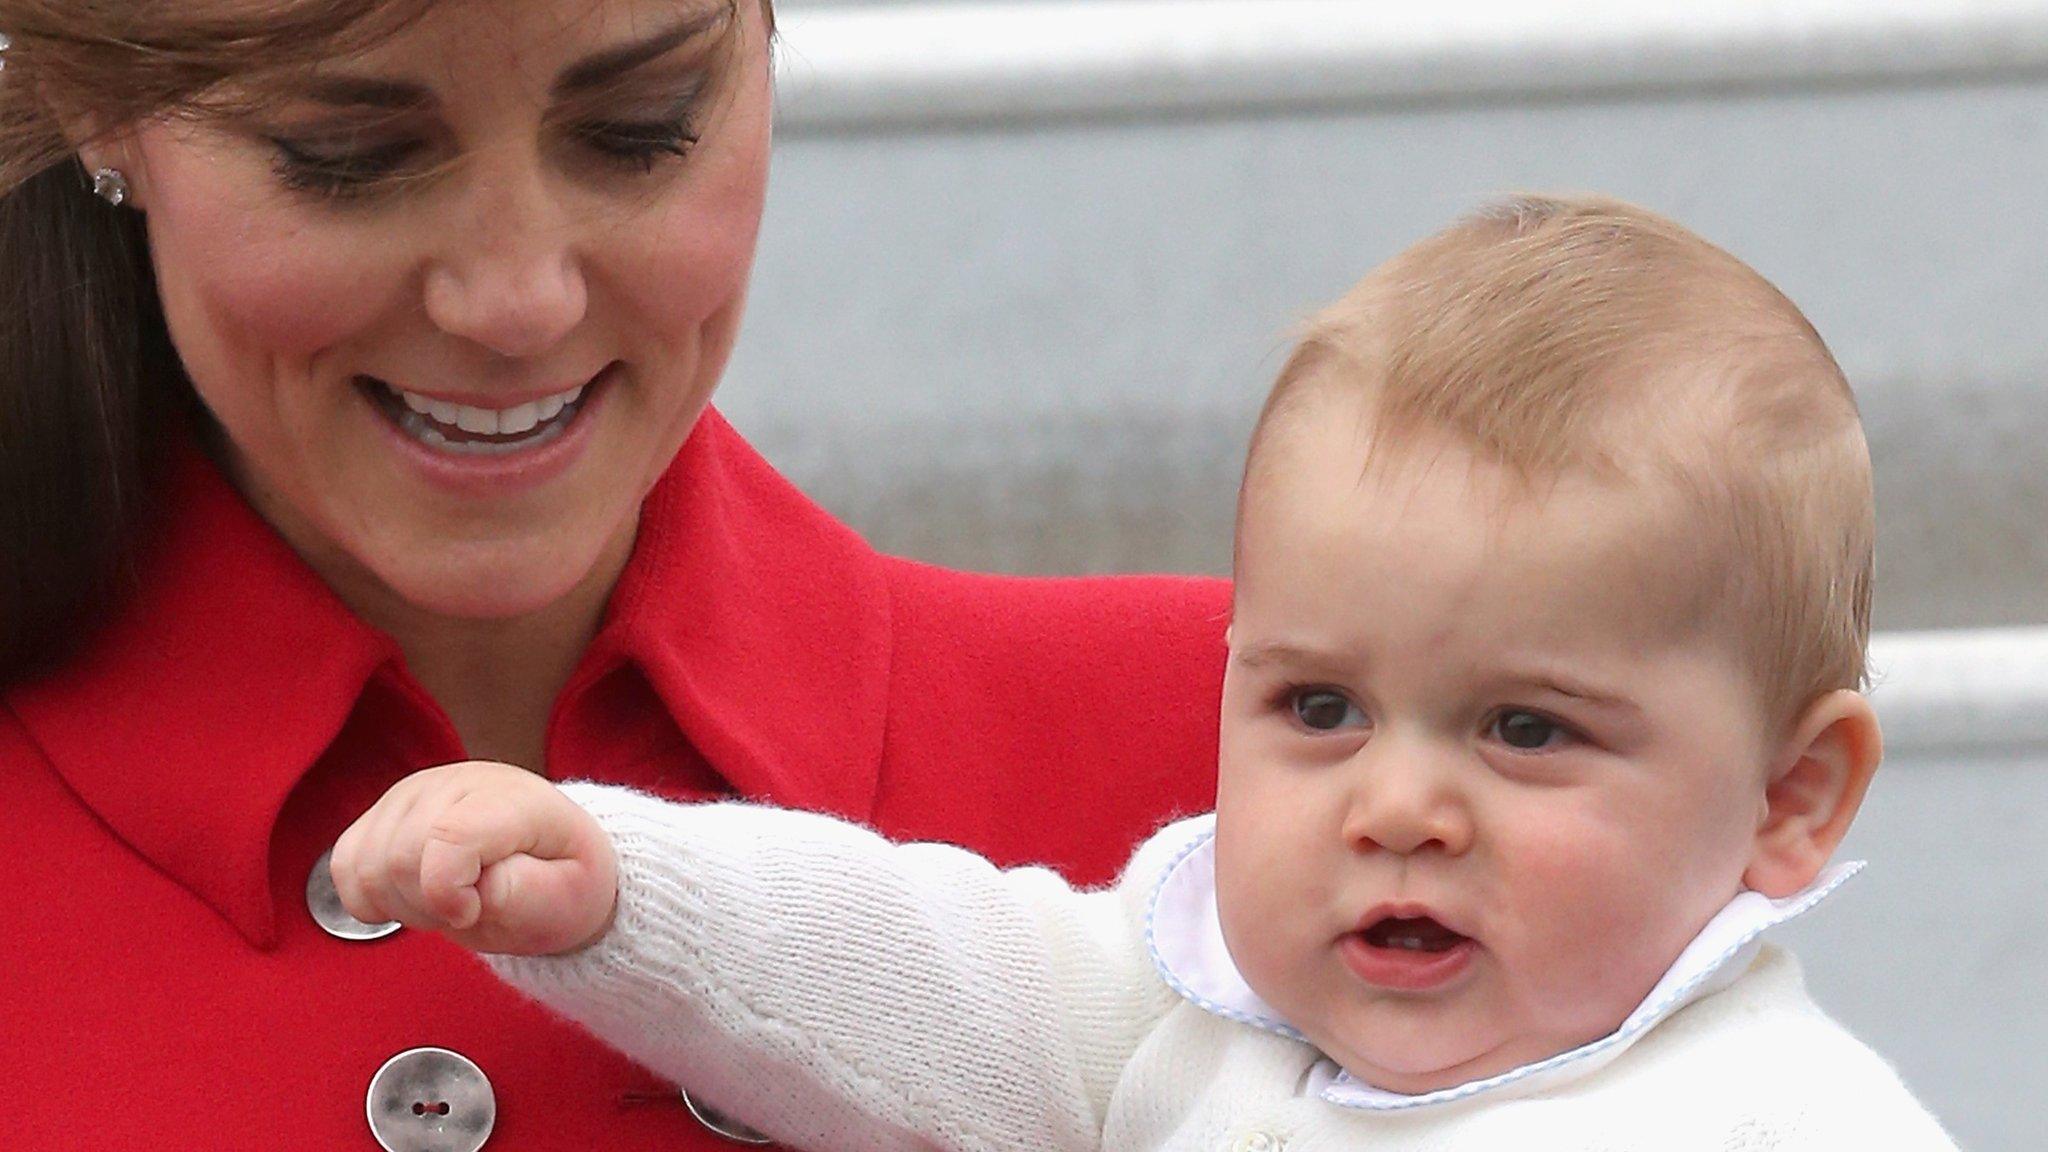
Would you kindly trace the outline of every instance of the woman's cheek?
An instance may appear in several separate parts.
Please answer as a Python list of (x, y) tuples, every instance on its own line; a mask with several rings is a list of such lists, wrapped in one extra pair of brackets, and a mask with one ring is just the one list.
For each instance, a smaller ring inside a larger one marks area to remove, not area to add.
[(251, 347), (290, 360), (310, 358), (368, 330), (388, 311), (386, 278), (368, 275), (357, 259), (338, 253), (323, 253), (317, 243), (251, 247), (245, 267), (220, 272), (206, 285), (211, 312)]
[[(267, 173), (245, 158), (230, 157), (223, 146), (200, 147), (173, 137), (146, 151), (151, 175), (147, 215), (152, 254), (167, 315), (181, 349), (189, 354), (205, 343), (228, 355), (308, 356), (368, 327), (389, 304), (391, 291), (404, 280), (403, 270), (379, 254), (386, 230), (305, 219), (305, 206), (281, 203)], [(243, 173), (235, 180), (218, 178), (227, 169)]]
[(697, 335), (696, 328), (709, 318), (724, 313), (735, 323), (753, 265), (766, 194), (770, 141), (768, 117), (771, 106), (762, 76), (741, 81), (762, 89), (751, 98), (735, 99), (709, 131), (704, 143), (684, 161), (678, 184), (624, 229), (626, 258), (619, 265), (633, 300), (665, 342)]
[(631, 292), (662, 337), (673, 340), (718, 313), (732, 309), (743, 300), (753, 260), (765, 189), (757, 173), (728, 169), (712, 186), (695, 188), (633, 229), (628, 251), (640, 253), (626, 260)]
[(629, 261), (627, 272), (629, 291), (645, 321), (649, 334), (669, 345), (694, 343), (703, 324), (743, 303), (751, 262), (751, 241), (742, 221), (723, 219), (709, 223), (694, 215), (679, 223), (667, 223), (663, 239)]

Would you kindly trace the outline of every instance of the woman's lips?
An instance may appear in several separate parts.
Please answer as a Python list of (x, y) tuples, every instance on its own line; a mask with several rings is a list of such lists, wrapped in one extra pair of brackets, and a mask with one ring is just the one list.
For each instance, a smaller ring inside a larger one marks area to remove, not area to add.
[(1398, 914), (1379, 910), (1363, 919), (1360, 928), (1343, 936), (1339, 949), (1346, 963), (1361, 980), (1387, 990), (1414, 992), (1432, 991), (1452, 983), (1470, 967), (1478, 946), (1475, 940), (1452, 929), (1420, 909), (1401, 909)]
[[(414, 472), (436, 487), (468, 497), (504, 496), (548, 482), (566, 471), (589, 444), (598, 414), (621, 367), (616, 361), (597, 373), (574, 401), (558, 411), (551, 427), (542, 424), (514, 438), (463, 434), (422, 436), (419, 424), (424, 418), (381, 381), (364, 381), (359, 389), (399, 454)], [(451, 443), (452, 439), (492, 441), (499, 443)]]

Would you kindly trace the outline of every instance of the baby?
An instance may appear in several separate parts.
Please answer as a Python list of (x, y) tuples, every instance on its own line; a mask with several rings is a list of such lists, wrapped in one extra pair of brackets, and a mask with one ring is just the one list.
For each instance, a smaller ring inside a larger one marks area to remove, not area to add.
[(1240, 497), (1216, 813), (1172, 823), (1139, 849), (1116, 889), (1077, 893), (1046, 869), (1003, 870), (947, 845), (893, 845), (852, 823), (745, 804), (687, 806), (480, 762), (427, 770), (397, 785), (335, 847), (334, 879), (355, 916), (435, 928), (490, 956), (498, 973), (731, 1117), (793, 1146), (824, 1150), (1702, 1149), (1952, 1149), (1888, 1066), (1813, 1006), (1792, 957), (1757, 937), (1826, 896), (1852, 869), (1829, 866), (1881, 757), (1877, 721), (1862, 694), (1874, 527), (1869, 459), (1849, 386), (1811, 325), (1756, 272), (1672, 223), (1613, 201), (1528, 198), (1489, 209), (1399, 255), (1313, 321), (1261, 413)]

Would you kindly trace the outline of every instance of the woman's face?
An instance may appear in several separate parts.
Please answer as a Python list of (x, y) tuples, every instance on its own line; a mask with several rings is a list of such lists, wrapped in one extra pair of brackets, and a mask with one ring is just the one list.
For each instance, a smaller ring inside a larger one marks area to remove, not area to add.
[(123, 157), (148, 229), (170, 335), (199, 394), (227, 434), (232, 473), (254, 504), (337, 589), (355, 602), (390, 600), (439, 617), (504, 618), (539, 611), (579, 589), (607, 589), (630, 551), (638, 506), (700, 416), (726, 362), (740, 315), (765, 190), (771, 106), (766, 25), (752, 0), (464, 0), (438, 5), (396, 37), (272, 91), (266, 81), (256, 113), (243, 119), (151, 122), (136, 130)]

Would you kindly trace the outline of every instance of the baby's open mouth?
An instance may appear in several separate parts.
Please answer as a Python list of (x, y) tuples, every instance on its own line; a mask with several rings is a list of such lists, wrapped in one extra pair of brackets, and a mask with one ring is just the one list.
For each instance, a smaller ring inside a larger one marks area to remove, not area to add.
[(1426, 915), (1397, 916), (1384, 914), (1345, 936), (1338, 949), (1354, 974), (1375, 987), (1403, 993), (1428, 993), (1450, 987), (1471, 967), (1479, 951), (1478, 941)]
[(1448, 952), (1470, 938), (1426, 917), (1412, 918), (1386, 917), (1367, 927), (1362, 934), (1365, 942), (1376, 948), (1403, 951), (1431, 953)]

